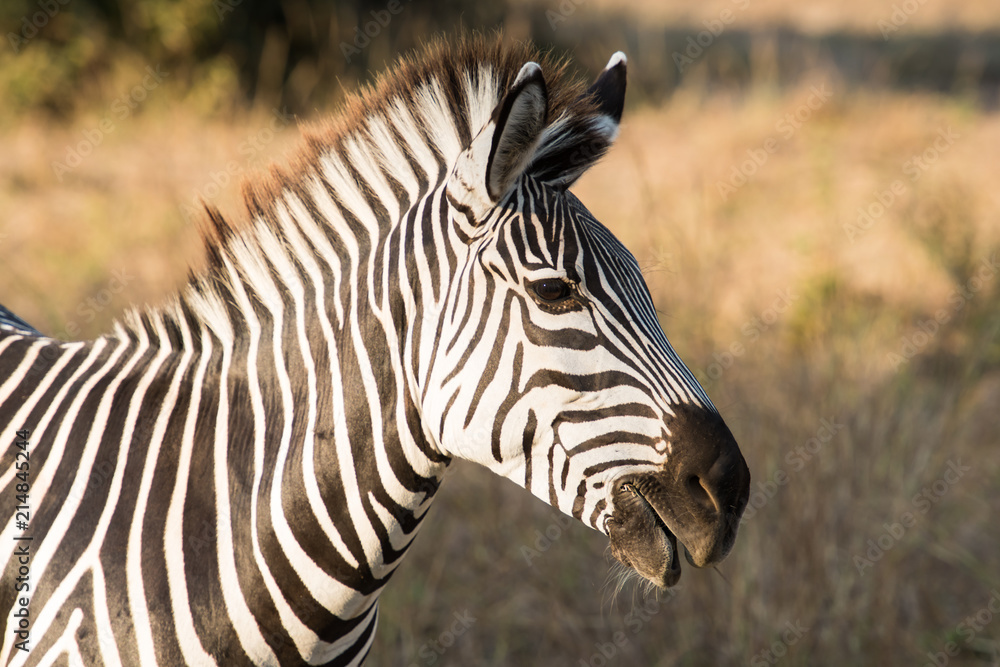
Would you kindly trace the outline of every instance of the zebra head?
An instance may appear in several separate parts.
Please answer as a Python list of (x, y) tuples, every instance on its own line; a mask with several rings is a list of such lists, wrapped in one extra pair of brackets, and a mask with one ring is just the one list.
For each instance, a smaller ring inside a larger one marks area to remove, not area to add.
[(619, 52), (587, 91), (554, 110), (541, 68), (532, 61), (524, 65), (480, 129), (454, 165), (445, 185), (442, 205), (448, 208), (453, 256), (450, 282), (443, 290), (432, 324), (438, 335), (428, 366), (423, 408), (440, 447), (448, 455), (478, 462), (523, 486), (547, 502), (609, 536), (614, 557), (662, 588), (675, 584), (680, 574), (677, 540), (686, 548), (688, 561), (699, 568), (720, 561), (730, 551), (749, 493), (750, 472), (732, 435), (705, 392), (675, 353), (658, 323), (654, 307), (635, 259), (567, 188), (608, 149), (616, 134), (623, 106), (626, 60)]

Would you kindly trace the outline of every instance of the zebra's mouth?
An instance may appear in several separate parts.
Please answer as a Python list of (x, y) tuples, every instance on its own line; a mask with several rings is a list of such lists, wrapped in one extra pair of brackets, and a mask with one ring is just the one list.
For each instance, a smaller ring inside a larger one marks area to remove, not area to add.
[(705, 568), (721, 562), (731, 550), (750, 494), (750, 471), (731, 433), (718, 414), (675, 405), (671, 427), (677, 434), (671, 460), (656, 468), (630, 469), (608, 483), (606, 504), (612, 510), (603, 527), (610, 538), (613, 555), (645, 579), (660, 587), (675, 585), (680, 576), (680, 560), (677, 545), (682, 544), (689, 564), (697, 568)]
[(667, 526), (662, 516), (633, 483), (625, 482), (619, 486), (615, 499), (616, 512), (607, 520), (606, 525), (611, 545), (612, 555), (623, 564), (635, 570), (640, 576), (662, 588), (673, 587), (680, 579), (681, 569), (677, 546), (677, 538)]

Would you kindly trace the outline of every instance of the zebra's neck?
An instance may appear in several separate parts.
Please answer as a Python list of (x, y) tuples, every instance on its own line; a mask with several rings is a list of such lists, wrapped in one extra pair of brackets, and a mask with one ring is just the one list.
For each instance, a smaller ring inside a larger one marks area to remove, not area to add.
[(394, 442), (421, 480), (404, 485), (415, 511), (421, 511), (428, 479), (436, 479), (446, 459), (435, 450), (435, 435), (420, 423), (426, 372), (437, 353), (437, 332), (425, 325), (441, 310), (467, 240), (449, 218), (443, 185), (455, 161), (471, 140), (471, 129), (486, 123), (505, 85), (494, 76), (495, 65), (479, 62), (468, 71), (423, 72), (412, 87), (382, 93), (373, 107), (348, 119), (349, 129), (307, 133), (307, 150), (301, 155), (293, 175), (274, 170), (271, 179), (246, 187), (250, 222), (235, 227), (210, 211), (219, 242), (209, 247), (213, 265), (207, 274), (195, 278), (181, 300), (218, 339), (236, 346), (270, 337), (275, 355), (283, 353), (294, 369), (292, 393), (312, 392), (304, 385), (315, 381), (322, 397), (324, 377), (333, 377), (332, 401), (320, 400), (321, 412), (331, 402), (333, 415), (317, 414), (316, 423), (370, 423), (370, 431), (345, 434), (352, 444), (367, 439), (364, 452)]
[[(442, 187), (450, 166), (469, 140), (468, 128), (486, 120), (498, 94), (491, 76), (479, 73), (480, 90), (466, 89), (465, 104), (456, 111), (436, 80), (427, 81), (411, 98), (388, 103), (353, 130), (324, 143), (315, 137), (300, 172), (247, 191), (251, 220), (239, 229), (223, 229), (208, 272), (194, 280), (178, 302), (160, 313), (190, 321), (192, 345), (213, 356), (207, 376), (215, 381), (219, 410), (211, 426), (214, 474), (221, 537), (227, 511), (232, 523), (232, 543), (217, 543), (217, 551), (233, 548), (235, 572), (252, 572), (275, 600), (314, 599), (322, 622), (305, 621), (301, 642), (323, 642), (321, 628), (331, 628), (364, 616), (410, 544), (442, 478), (448, 458), (440, 454), (421, 414), (421, 377), (435, 356), (436, 331), (423, 329), (425, 315), (435, 311), (444, 300), (460, 249), (446, 214)], [(298, 611), (275, 604), (281, 627), (294, 627)]]

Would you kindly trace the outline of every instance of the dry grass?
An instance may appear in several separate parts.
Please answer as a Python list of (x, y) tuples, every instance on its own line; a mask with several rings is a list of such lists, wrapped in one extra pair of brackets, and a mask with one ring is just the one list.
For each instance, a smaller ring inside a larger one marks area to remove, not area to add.
[[(560, 527), (550, 508), (509, 483), (469, 465), (457, 464), (411, 553), (384, 597), (381, 626), (370, 665), (603, 665), (602, 648), (617, 665), (840, 664), (923, 664), (953, 640), (963, 651), (948, 664), (977, 664), (1000, 645), (1000, 618), (994, 613), (969, 642), (959, 623), (985, 608), (1000, 581), (1000, 451), (997, 440), (1000, 393), (1000, 276), (989, 274), (961, 306), (954, 294), (1000, 246), (1000, 197), (995, 182), (1000, 142), (1000, 118), (955, 100), (913, 96), (858, 97), (838, 89), (787, 138), (775, 124), (810, 100), (809, 86), (780, 95), (761, 94), (741, 99), (680, 94), (665, 108), (629, 110), (617, 149), (574, 190), (632, 249), (643, 266), (668, 335), (688, 364), (701, 374), (736, 435), (752, 468), (757, 505), (720, 573), (686, 569), (676, 594), (646, 598), (628, 588), (612, 600), (605, 538), (579, 525)], [(94, 121), (83, 118), (69, 129), (27, 119), (0, 134), (7, 158), (0, 166), (0, 301), (46, 331), (57, 333), (74, 321), (84, 337), (97, 334), (130, 302), (154, 301), (180, 284), (190, 262), (198, 262), (197, 234), (181, 211), (230, 159), (246, 160), (239, 147), (269, 123), (264, 116), (205, 122), (168, 106), (127, 120), (60, 184), (50, 168)], [(844, 228), (898, 178), (904, 188), (875, 224), (852, 243)], [(745, 184), (723, 200), (717, 185), (771, 137), (777, 149)], [(913, 181), (904, 164), (931, 147), (943, 127), (958, 137)], [(109, 289), (115, 269), (135, 278), (88, 321), (86, 301)], [(440, 656), (428, 642), (449, 642), (454, 612), (477, 620)], [(860, 572), (857, 560), (894, 524), (886, 553)], [(297, 132), (291, 127), (252, 156), (250, 162), (283, 152)], [(920, 338), (920, 324), (941, 310), (949, 317), (931, 337)], [(919, 343), (914, 357), (893, 368), (904, 339)], [(231, 184), (216, 201), (232, 209), (236, 188)], [(539, 532), (558, 530), (558, 540), (536, 544)], [(529, 564), (521, 547), (547, 547)], [(957, 480), (948, 469), (958, 463), (968, 467)], [(782, 292), (791, 305), (772, 310)], [(905, 512), (913, 513), (915, 525), (902, 527)]]
[[(964, 30), (974, 32), (1000, 29), (1000, 11), (995, 3), (985, 0), (965, 0), (949, 3), (920, 0), (886, 0), (878, 3), (865, 0), (821, 0), (817, 2), (790, 2), (786, 0), (719, 0), (668, 2), (656, 0), (588, 0), (587, 6), (615, 13), (622, 13), (644, 23), (655, 22), (666, 24), (702, 26), (707, 21), (717, 21), (725, 10), (731, 12), (743, 27), (769, 27), (780, 25), (796, 28), (805, 32), (818, 34), (835, 31), (848, 31), (866, 34), (881, 34), (880, 20), (890, 24), (895, 11), (900, 30), (890, 34), (915, 34), (948, 30)], [(582, 0), (577, 0), (576, 4), (583, 5)]]

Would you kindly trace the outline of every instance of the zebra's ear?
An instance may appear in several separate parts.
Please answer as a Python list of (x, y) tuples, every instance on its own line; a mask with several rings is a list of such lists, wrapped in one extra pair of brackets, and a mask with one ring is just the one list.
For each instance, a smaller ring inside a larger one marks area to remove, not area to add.
[(546, 85), (540, 68), (535, 62), (528, 62), (522, 68), (505, 96), (495, 108), (490, 119), (457, 161), (448, 186), (448, 192), (453, 202), (469, 208), (477, 218), (483, 215), (508, 193), (516, 180), (524, 171), (531, 160), (546, 123), (548, 110), (548, 97)]
[(507, 94), (494, 111), (493, 120), (496, 126), (492, 139), (492, 144), (486, 167), (486, 186), (491, 199), (497, 201), (508, 192), (514, 181), (523, 172), (534, 152), (535, 147), (545, 125), (548, 107), (547, 90), (540, 67), (533, 61), (523, 66)]
[(617, 136), (624, 103), (626, 87), (626, 55), (621, 52), (616, 52), (593, 84), (570, 107), (568, 112), (547, 128), (540, 141), (529, 170), (538, 179), (557, 187), (567, 188), (604, 155)]
[(598, 105), (600, 112), (611, 120), (617, 128), (621, 118), (623, 109), (626, 89), (626, 73), (627, 59), (624, 53), (619, 51), (612, 56), (605, 68), (588, 90), (586, 94), (594, 97)]

